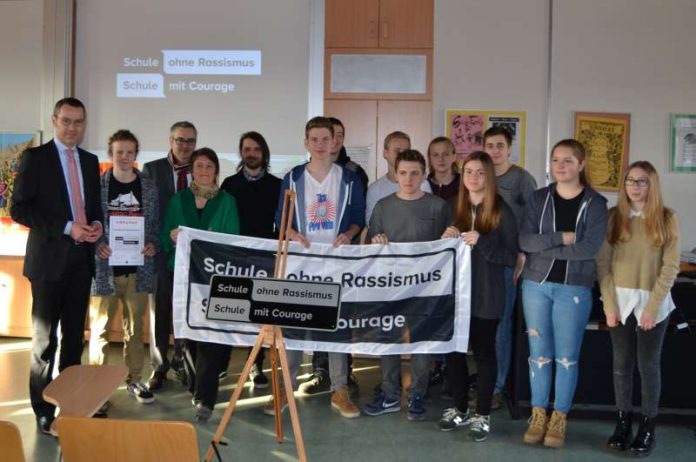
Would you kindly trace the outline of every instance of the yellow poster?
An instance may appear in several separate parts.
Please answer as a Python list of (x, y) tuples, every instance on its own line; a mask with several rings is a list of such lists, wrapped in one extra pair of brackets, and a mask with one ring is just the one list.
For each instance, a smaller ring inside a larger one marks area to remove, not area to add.
[(602, 191), (618, 191), (625, 168), (628, 164), (630, 129), (630, 114), (593, 113), (575, 112), (575, 138), (585, 146), (586, 152), (586, 166), (588, 178), (593, 188)]

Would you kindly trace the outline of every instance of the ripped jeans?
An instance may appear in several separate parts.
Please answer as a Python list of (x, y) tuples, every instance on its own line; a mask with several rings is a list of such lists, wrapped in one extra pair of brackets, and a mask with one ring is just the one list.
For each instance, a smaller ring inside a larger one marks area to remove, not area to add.
[(553, 375), (553, 367), (555, 362), (555, 392), (554, 409), (565, 414), (571, 409), (578, 376), (578, 361), (584, 333), (592, 306), (592, 291), (591, 287), (575, 286), (549, 282), (539, 283), (524, 279), (522, 283), (522, 292), (523, 310), (527, 328), (530, 352), (529, 361), (529, 370), (532, 399), (532, 406), (547, 409)]

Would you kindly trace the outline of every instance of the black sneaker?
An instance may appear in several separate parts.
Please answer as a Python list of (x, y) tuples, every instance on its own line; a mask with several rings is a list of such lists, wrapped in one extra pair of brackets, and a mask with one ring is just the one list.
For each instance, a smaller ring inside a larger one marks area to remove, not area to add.
[(251, 369), (249, 376), (252, 382), (255, 389), (265, 389), (269, 387), (269, 381), (261, 368), (254, 364)]
[(93, 417), (98, 418), (107, 418), (108, 416), (107, 414), (109, 409), (111, 405), (110, 401), (106, 401), (94, 414)]
[(145, 404), (149, 404), (154, 402), (154, 396), (150, 390), (141, 382), (131, 382), (127, 387), (128, 393), (132, 396), (139, 402)]
[(328, 391), (330, 390), (330, 379), (327, 373), (323, 371), (319, 370), (319, 371), (314, 372), (310, 379), (299, 386), (299, 391), (300, 391), (306, 394), (313, 394)]
[(452, 431), (460, 427), (468, 426), (470, 423), (470, 418), (468, 408), (466, 413), (460, 411), (455, 407), (444, 409), (443, 414), (437, 425), (441, 431)]
[(194, 419), (196, 423), (201, 424), (206, 424), (212, 414), (212, 409), (206, 406), (201, 403), (197, 403), (195, 410)]

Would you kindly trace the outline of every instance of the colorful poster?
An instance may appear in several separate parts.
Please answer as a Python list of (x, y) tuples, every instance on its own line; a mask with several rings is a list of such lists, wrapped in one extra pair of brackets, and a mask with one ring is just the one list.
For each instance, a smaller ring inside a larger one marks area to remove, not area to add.
[(446, 110), (446, 134), (453, 142), (457, 156), (457, 161), (460, 165), (469, 154), (478, 150), (483, 150), (483, 134), (490, 127), (502, 126), (509, 131), (513, 139), (512, 146), (511, 161), (524, 168), (525, 156), (526, 112), (491, 111)]
[(600, 113), (594, 113), (576, 112), (574, 137), (586, 147), (586, 162), (587, 176), (592, 187), (600, 191), (618, 192), (625, 170), (628, 164), (629, 152), (630, 124), (630, 114)]

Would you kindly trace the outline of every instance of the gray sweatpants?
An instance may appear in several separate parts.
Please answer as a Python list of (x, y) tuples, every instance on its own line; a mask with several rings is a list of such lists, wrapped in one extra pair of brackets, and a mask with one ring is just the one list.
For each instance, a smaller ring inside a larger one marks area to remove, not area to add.
[[(382, 383), (382, 391), (389, 400), (399, 399), (401, 395), (400, 379), (401, 373), (401, 355), (385, 355), (381, 357)], [(412, 354), (410, 359), (411, 373), (411, 384), (410, 388), (409, 399), (415, 396), (423, 397), (427, 390), (432, 356), (427, 354)]]

